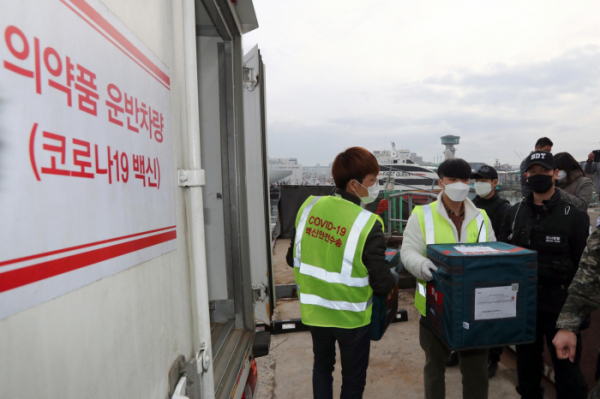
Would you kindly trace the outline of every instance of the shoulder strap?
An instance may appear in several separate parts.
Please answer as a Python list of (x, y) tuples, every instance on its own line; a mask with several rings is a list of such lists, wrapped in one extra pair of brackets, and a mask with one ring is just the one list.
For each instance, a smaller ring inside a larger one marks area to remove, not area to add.
[(481, 209), (476, 217), (476, 221), (477, 225), (479, 228), (478, 234), (478, 238), (477, 242), (486, 242), (487, 240), (487, 227)]

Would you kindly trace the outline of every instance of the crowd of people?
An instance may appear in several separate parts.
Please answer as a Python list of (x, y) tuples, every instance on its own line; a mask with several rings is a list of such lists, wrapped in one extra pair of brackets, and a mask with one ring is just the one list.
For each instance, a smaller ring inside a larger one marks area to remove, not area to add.
[[(420, 314), (419, 341), (425, 355), (424, 374), (424, 397), (428, 399), (445, 398), (445, 367), (460, 364), (464, 399), (488, 398), (489, 379), (495, 375), (503, 347), (464, 350), (452, 353), (426, 322), (425, 282), (432, 280), (438, 268), (426, 255), (427, 244), (478, 242), (483, 223), (487, 242), (500, 241), (536, 251), (538, 259), (537, 325), (535, 342), (516, 345), (518, 382), (516, 390), (524, 399), (542, 399), (543, 353), (545, 341), (553, 363), (558, 399), (588, 398), (588, 388), (579, 365), (582, 349), (580, 331), (590, 325), (589, 313), (600, 307), (600, 229), (592, 229), (587, 211), (595, 185), (585, 174), (596, 174), (596, 193), (600, 187), (600, 165), (592, 151), (583, 167), (568, 152), (552, 153), (553, 141), (544, 137), (536, 142), (534, 149), (521, 164), (522, 199), (513, 205), (497, 194), (498, 173), (492, 166), (484, 165), (474, 172), (465, 160), (457, 158), (445, 160), (438, 167), (440, 194), (435, 202), (415, 208), (407, 223), (400, 252), (404, 268), (416, 278), (415, 305)], [(369, 356), (370, 299), (373, 294), (384, 295), (398, 282), (398, 276), (385, 261), (386, 242), (381, 218), (363, 208), (374, 201), (379, 195), (378, 164), (371, 152), (354, 146), (339, 154), (333, 163), (332, 172), (337, 188), (331, 196), (308, 198), (298, 212), (295, 232), (287, 256), (288, 265), (293, 266), (298, 287), (303, 323), (310, 326), (314, 351), (313, 392), (315, 398), (333, 398), (332, 375), (335, 363), (335, 342), (339, 345), (342, 364), (342, 398), (361, 398), (364, 392)], [(314, 220), (326, 221), (337, 227), (339, 238), (333, 246), (328, 234), (315, 233)], [(468, 197), (472, 179), (476, 195), (472, 201)], [(600, 388), (594, 388), (589, 398), (600, 398)]]

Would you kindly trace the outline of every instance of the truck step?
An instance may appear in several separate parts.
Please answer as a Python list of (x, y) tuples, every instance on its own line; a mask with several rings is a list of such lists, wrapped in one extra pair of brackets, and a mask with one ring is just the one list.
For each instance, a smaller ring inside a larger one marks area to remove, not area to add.
[[(281, 334), (293, 332), (309, 331), (309, 327), (303, 324), (300, 318), (292, 318), (294, 319), (280, 320), (273, 320), (270, 327), (263, 323), (256, 323), (256, 331), (259, 332), (269, 331), (272, 334)], [(405, 309), (398, 309), (396, 316), (392, 322), (392, 323), (403, 322), (408, 321), (408, 311)]]
[[(241, 329), (234, 329), (230, 331), (220, 352), (214, 361), (215, 399), (222, 399), (233, 397), (233, 392), (237, 387), (236, 381), (249, 356), (251, 356), (251, 346), (255, 332)], [(244, 382), (242, 381), (242, 388)]]

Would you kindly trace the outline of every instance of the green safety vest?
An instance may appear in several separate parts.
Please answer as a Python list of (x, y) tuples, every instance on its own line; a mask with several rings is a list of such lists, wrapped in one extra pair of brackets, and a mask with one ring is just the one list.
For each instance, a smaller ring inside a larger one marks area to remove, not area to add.
[[(426, 245), (433, 244), (449, 244), (456, 243), (451, 227), (448, 221), (441, 216), (437, 211), (437, 201), (423, 206), (414, 207), (413, 214), (417, 214), (420, 226)], [(490, 219), (484, 210), (480, 209), (480, 213), (467, 225), (467, 243), (484, 242), (489, 240)], [(417, 278), (417, 288), (415, 292), (415, 306), (422, 315), (426, 317), (426, 282)], [(426, 252), (422, 255), (426, 256)]]
[(294, 272), (299, 291), (302, 321), (305, 325), (351, 329), (364, 326), (370, 323), (373, 291), (369, 284), (368, 271), (362, 260), (365, 242), (376, 221), (383, 223), (380, 217), (342, 198), (330, 196), (320, 197), (311, 196), (304, 202), (297, 215), (294, 248)]

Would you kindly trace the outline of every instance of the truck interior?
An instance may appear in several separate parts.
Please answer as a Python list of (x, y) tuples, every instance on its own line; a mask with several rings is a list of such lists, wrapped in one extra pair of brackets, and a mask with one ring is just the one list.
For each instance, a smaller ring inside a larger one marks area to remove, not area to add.
[[(207, 177), (203, 193), (210, 309), (212, 348), (216, 398), (231, 397), (243, 365), (251, 359), (255, 333), (254, 328), (255, 316), (268, 324), (272, 311), (271, 299), (274, 295), (272, 287), (271, 249), (264, 100), (264, 68), (257, 48), (248, 55), (245, 63), (242, 46), (242, 35), (258, 26), (251, 1), (233, 4), (228, 1), (198, 0), (196, 4), (196, 31), (202, 166)], [(257, 224), (266, 228), (257, 229)]]

